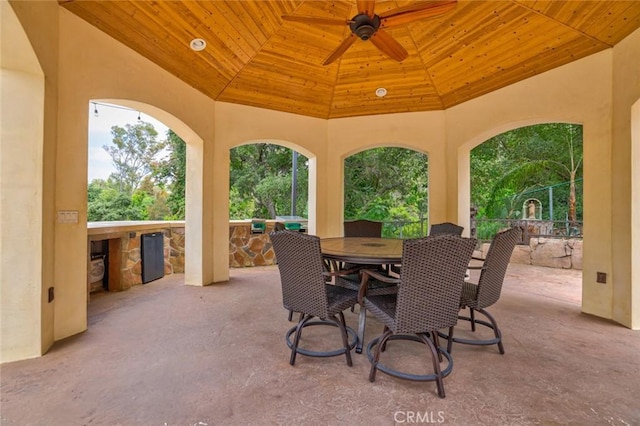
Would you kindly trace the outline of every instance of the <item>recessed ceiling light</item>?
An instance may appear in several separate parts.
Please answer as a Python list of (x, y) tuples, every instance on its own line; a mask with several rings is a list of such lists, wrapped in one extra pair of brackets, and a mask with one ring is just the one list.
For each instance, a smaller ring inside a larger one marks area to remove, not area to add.
[(382, 88), (377, 88), (375, 92), (376, 96), (381, 97), (383, 97), (387, 95), (387, 90), (388, 89), (380, 87)]
[(201, 51), (205, 49), (206, 45), (206, 41), (200, 38), (197, 38), (190, 41), (190, 48), (195, 51)]

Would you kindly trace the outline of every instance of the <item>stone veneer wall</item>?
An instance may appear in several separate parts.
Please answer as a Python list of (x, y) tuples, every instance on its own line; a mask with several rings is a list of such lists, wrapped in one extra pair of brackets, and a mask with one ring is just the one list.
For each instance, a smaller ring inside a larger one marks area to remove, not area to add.
[[(166, 226), (151, 227), (145, 222), (141, 222), (138, 226), (134, 224), (120, 225), (113, 221), (113, 227), (103, 231), (103, 228), (90, 228), (89, 242), (99, 242), (107, 240), (119, 240), (120, 275), (118, 280), (110, 279), (109, 290), (127, 290), (133, 286), (142, 284), (141, 239), (142, 234), (162, 232), (164, 249), (164, 274), (183, 273), (185, 268), (185, 229), (183, 224), (168, 222)], [(97, 283), (90, 283), (89, 291), (101, 288), (101, 282)], [(111, 253), (112, 247), (109, 253), (109, 261), (113, 262), (114, 253)], [(90, 243), (90, 252), (91, 248), (95, 245)]]
[[(582, 270), (583, 247), (583, 243), (582, 239), (565, 239), (536, 237), (532, 237), (527, 245), (516, 245), (510, 260), (513, 263), (547, 267), (554, 268)], [(482, 257), (486, 256), (487, 251), (489, 247), (489, 242), (482, 245)]]
[[(126, 290), (133, 286), (142, 284), (141, 269), (140, 236), (147, 233), (162, 232), (164, 236), (164, 259), (165, 275), (176, 273), (184, 273), (185, 263), (185, 231), (184, 224), (171, 222), (166, 225), (153, 228), (146, 226), (142, 229), (136, 229), (135, 224), (114, 232), (101, 233), (95, 231), (89, 235), (89, 241), (98, 241), (119, 238), (121, 273), (118, 288), (110, 288), (110, 290)], [(538, 237), (531, 238), (528, 245), (516, 245), (510, 261), (514, 263), (555, 268), (582, 270), (582, 239), (559, 239)], [(251, 221), (231, 221), (229, 227), (229, 266), (234, 268), (273, 265), (277, 262), (268, 234), (273, 230), (275, 221), (267, 221), (265, 234), (251, 234)], [(480, 256), (485, 257), (490, 243), (484, 243), (481, 248)], [(95, 284), (89, 288), (94, 289)]]
[(275, 222), (266, 221), (266, 231), (262, 234), (251, 234), (251, 222), (231, 222), (229, 230), (230, 239), (229, 244), (229, 267), (244, 267), (275, 265), (275, 255), (268, 234), (273, 231)]

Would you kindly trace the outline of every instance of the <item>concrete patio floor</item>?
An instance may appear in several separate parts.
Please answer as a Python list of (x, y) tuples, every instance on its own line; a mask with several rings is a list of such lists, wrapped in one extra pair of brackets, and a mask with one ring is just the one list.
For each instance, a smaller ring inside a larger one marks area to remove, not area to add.
[[(375, 383), (368, 382), (369, 363), (365, 355), (353, 354), (354, 366), (348, 367), (343, 356), (322, 359), (300, 356), (292, 368), (283, 335), (291, 325), (281, 304), (279, 275), (276, 267), (233, 269), (230, 282), (203, 287), (184, 286), (182, 275), (175, 275), (120, 293), (102, 293), (91, 296), (88, 331), (58, 343), (42, 358), (1, 365), (1, 425), (251, 425), (274, 424), (334, 425), (435, 423), (469, 425), (640, 425), (640, 334), (608, 321), (580, 313), (581, 272), (511, 264), (500, 301), (490, 309), (503, 329), (506, 354), (501, 356), (495, 347), (454, 346), (454, 372), (444, 380), (447, 398), (439, 399), (433, 382), (422, 383), (403, 381), (379, 372)], [(430, 365), (425, 348), (416, 343), (392, 342), (381, 359), (393, 365), (400, 359), (414, 372), (427, 371)], [(311, 327), (305, 344), (340, 343), (337, 329), (328, 327)], [(366, 341), (381, 333), (381, 325), (370, 316), (367, 323)], [(357, 313), (346, 312), (347, 324), (356, 328)]]

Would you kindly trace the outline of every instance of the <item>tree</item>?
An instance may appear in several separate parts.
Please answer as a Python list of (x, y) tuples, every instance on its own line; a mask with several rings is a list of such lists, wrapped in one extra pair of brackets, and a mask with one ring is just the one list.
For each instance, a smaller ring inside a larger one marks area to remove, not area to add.
[(151, 172), (157, 156), (166, 146), (166, 142), (156, 140), (158, 135), (152, 124), (142, 121), (135, 124), (126, 124), (124, 128), (117, 126), (112, 126), (111, 131), (113, 138), (113, 145), (104, 145), (103, 147), (111, 156), (116, 172), (112, 175), (119, 185), (120, 192), (132, 195), (140, 183), (143, 177)]
[(95, 180), (89, 185), (90, 198), (88, 205), (88, 221), (109, 221), (132, 220), (143, 220), (147, 219), (145, 211), (133, 203), (131, 197), (124, 193), (119, 192), (116, 188), (102, 185), (105, 181)]
[(345, 185), (345, 208), (344, 215), (345, 219), (355, 219), (362, 218), (376, 220), (387, 220), (391, 219), (409, 221), (417, 221), (427, 213), (428, 197), (428, 160), (426, 155), (409, 149), (389, 147), (383, 147), (363, 151), (347, 158), (344, 165)]
[(569, 181), (569, 188), (563, 208), (571, 222), (578, 220), (576, 182), (582, 175), (582, 126), (564, 123), (549, 123), (515, 129), (492, 138), (473, 150), (471, 156), (471, 172), (472, 202), (479, 207), (479, 216), (494, 217), (512, 217), (520, 213), (520, 209), (524, 196), (537, 188), (544, 188)]
[(186, 144), (179, 136), (169, 129), (167, 133), (167, 148), (169, 152), (168, 158), (158, 164), (154, 171), (154, 175), (158, 183), (166, 183), (168, 187), (166, 198), (166, 205), (169, 210), (166, 218), (177, 220), (185, 220), (185, 214), (186, 162)]
[[(293, 151), (281, 146), (264, 143), (258, 143), (249, 145), (243, 145), (230, 150), (230, 219), (255, 218), (275, 219), (277, 215), (291, 214), (292, 163)], [(296, 211), (306, 216), (308, 193), (308, 165), (306, 157), (299, 155), (297, 166), (297, 189)]]

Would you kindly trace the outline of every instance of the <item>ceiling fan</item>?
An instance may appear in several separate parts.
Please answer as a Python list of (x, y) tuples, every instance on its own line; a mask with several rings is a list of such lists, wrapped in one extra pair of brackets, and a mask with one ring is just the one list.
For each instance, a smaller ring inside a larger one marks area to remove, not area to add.
[(443, 0), (425, 1), (391, 10), (378, 14), (374, 14), (375, 0), (360, 0), (356, 1), (358, 14), (349, 20), (344, 20), (329, 18), (294, 16), (281, 16), (285, 20), (302, 23), (328, 25), (349, 25), (351, 33), (326, 59), (322, 65), (330, 64), (339, 58), (355, 42), (356, 37), (365, 41), (370, 40), (378, 49), (391, 58), (399, 62), (407, 58), (408, 53), (403, 46), (382, 29), (407, 24), (419, 20), (443, 14), (455, 8), (457, 0)]

